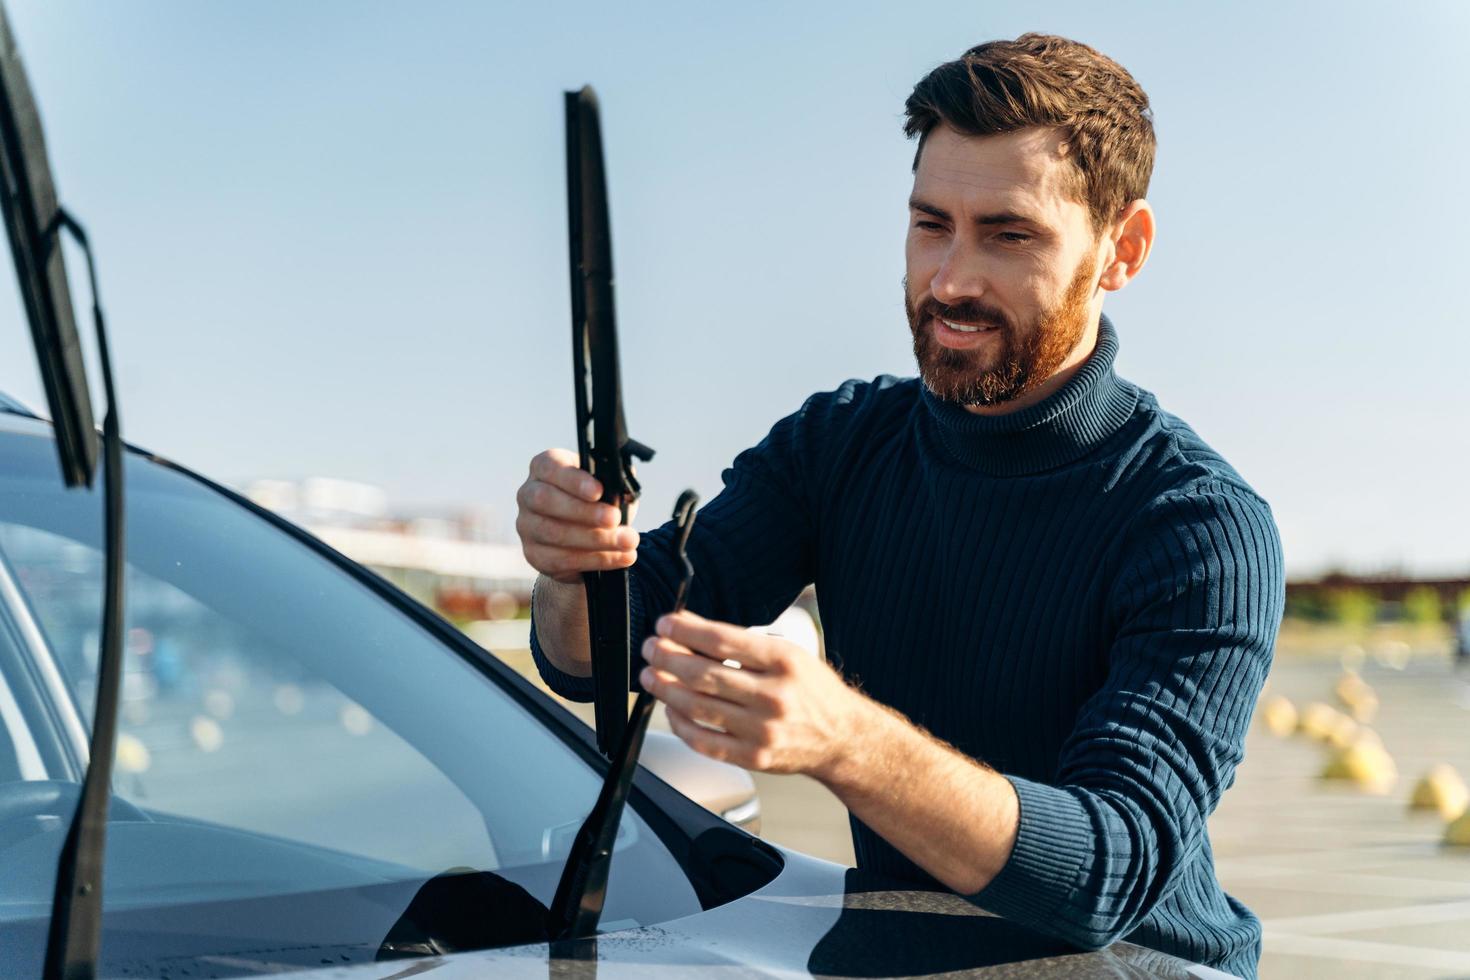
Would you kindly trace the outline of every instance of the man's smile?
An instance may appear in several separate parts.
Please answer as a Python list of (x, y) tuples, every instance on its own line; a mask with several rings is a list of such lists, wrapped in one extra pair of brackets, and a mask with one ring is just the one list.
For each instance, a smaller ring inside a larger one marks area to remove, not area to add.
[(987, 325), (966, 324), (941, 318), (941, 322), (946, 326), (953, 330), (968, 333), (975, 333), (983, 331), (997, 329), (993, 326)]
[(987, 343), (988, 336), (1002, 333), (1001, 327), (990, 324), (975, 324), (945, 319), (937, 316), (931, 318), (934, 325), (934, 336), (942, 346), (954, 349), (968, 349)]

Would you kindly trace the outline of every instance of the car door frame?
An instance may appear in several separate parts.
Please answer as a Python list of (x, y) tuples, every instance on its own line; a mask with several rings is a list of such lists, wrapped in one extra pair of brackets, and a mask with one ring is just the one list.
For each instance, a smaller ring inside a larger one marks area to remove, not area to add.
[[(0, 655), (0, 714), (5, 715), (13, 704), (16, 719), (3, 718), (14, 741), (17, 727), (22, 727), (44, 772), (36, 777), (80, 782), (89, 756), (88, 728), (64, 678), (58, 662), (6, 554), (0, 550), (0, 627), (9, 642), (3, 646), (21, 655), (15, 659)], [(31, 778), (22, 763), (23, 778)]]

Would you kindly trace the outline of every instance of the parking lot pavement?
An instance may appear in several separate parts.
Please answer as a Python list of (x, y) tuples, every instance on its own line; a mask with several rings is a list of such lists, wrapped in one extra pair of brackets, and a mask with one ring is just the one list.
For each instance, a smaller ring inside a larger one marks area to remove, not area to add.
[[(1442, 655), (1411, 659), (1401, 671), (1368, 660), (1361, 668), (1363, 678), (1376, 689), (1382, 707), (1372, 724), (1398, 767), (1399, 780), (1386, 795), (1375, 796), (1317, 778), (1329, 750), (1300, 736), (1279, 738), (1267, 733), (1258, 716), (1247, 741), (1246, 759), (1210, 825), (1219, 878), (1227, 891), (1262, 918), (1265, 932), (1261, 976), (1301, 978), (1438, 977), (1470, 975), (1470, 849), (1442, 846), (1443, 822), (1438, 816), (1407, 811), (1412, 784), (1435, 763), (1448, 762), (1470, 777), (1470, 684), (1456, 676)], [(1342, 671), (1337, 658), (1280, 656), (1272, 670), (1267, 693), (1284, 695), (1300, 706), (1312, 701), (1333, 702), (1331, 691)]]
[[(1443, 655), (1411, 658), (1401, 671), (1368, 660), (1360, 670), (1382, 705), (1373, 725), (1399, 768), (1399, 781), (1387, 795), (1375, 796), (1317, 779), (1328, 750), (1300, 736), (1278, 738), (1265, 731), (1258, 716), (1248, 737), (1245, 761), (1210, 825), (1219, 878), (1227, 891), (1263, 919), (1265, 933), (1262, 978), (1432, 978), (1470, 976), (1470, 849), (1442, 847), (1443, 822), (1436, 816), (1409, 813), (1406, 806), (1412, 783), (1435, 763), (1448, 762), (1470, 779), (1470, 678), (1457, 677)], [(821, 785), (804, 777), (754, 774), (762, 805), (762, 837), (839, 863), (853, 863), (846, 811)], [(1332, 688), (1342, 672), (1337, 657), (1282, 655), (1273, 668), (1266, 693), (1286, 695), (1299, 707), (1314, 700), (1332, 703)], [(653, 725), (667, 728), (662, 712), (655, 711)], [(572, 706), (590, 722), (589, 706)], [(535, 677), (527, 653), (524, 666)]]

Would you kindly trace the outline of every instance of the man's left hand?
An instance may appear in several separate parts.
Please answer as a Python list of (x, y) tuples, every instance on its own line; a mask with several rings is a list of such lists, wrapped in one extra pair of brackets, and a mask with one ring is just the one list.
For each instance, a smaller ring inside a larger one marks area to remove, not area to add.
[(1019, 801), (1012, 783), (847, 684), (831, 667), (790, 641), (702, 618), (687, 611), (662, 617), (642, 649), (649, 664), (639, 676), (644, 689), (666, 704), (672, 730), (699, 753), (753, 770), (810, 775), (825, 784), (851, 813), (938, 880), (963, 895), (983, 889), (1007, 862), (1019, 829)]
[(656, 636), (647, 638), (641, 650), (648, 664), (639, 676), (643, 688), (666, 705), (671, 728), (685, 743), (706, 756), (757, 771), (807, 774), (820, 779), (835, 768), (861, 728), (860, 720), (875, 704), (846, 683), (826, 662), (788, 640), (713, 621), (685, 611), (659, 618)]

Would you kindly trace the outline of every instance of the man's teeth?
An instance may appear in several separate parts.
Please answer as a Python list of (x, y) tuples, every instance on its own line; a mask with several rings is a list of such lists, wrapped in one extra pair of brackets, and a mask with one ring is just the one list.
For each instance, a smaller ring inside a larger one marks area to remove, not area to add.
[(960, 332), (970, 333), (986, 331), (994, 328), (989, 326), (964, 324), (940, 318), (942, 322), (951, 329)]

